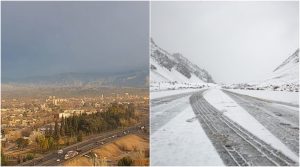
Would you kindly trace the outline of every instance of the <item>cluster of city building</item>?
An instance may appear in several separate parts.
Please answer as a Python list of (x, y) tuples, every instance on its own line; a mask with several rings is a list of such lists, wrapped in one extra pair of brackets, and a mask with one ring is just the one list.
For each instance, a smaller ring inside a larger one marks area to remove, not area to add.
[[(133, 103), (137, 112), (149, 112), (149, 95), (135, 95), (127, 93), (117, 94), (116, 92), (109, 95), (100, 94), (100, 96), (90, 97), (72, 97), (64, 98), (53, 96), (38, 98), (22, 98), (2, 99), (1, 116), (1, 121), (2, 131), (1, 135), (2, 147), (3, 150), (17, 150), (15, 142), (18, 138), (23, 138), (30, 139), (30, 136), (34, 136), (34, 133), (42, 133), (48, 125), (54, 125), (55, 121), (64, 118), (85, 113), (86, 114), (90, 114), (98, 112), (105, 112), (107, 108), (113, 103), (126, 104)], [(26, 133), (22, 133), (25, 129), (30, 132)]]

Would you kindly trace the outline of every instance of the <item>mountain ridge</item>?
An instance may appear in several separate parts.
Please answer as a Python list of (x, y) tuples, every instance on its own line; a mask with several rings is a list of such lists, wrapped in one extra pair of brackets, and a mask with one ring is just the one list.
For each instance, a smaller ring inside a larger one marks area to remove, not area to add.
[(295, 85), (299, 85), (299, 50), (298, 48), (295, 52), (286, 59), (278, 66), (274, 69), (267, 79), (261, 82), (259, 85), (277, 85), (277, 86), (294, 84)]
[(241, 89), (256, 90), (268, 90), (281, 91), (298, 92), (299, 90), (299, 47), (295, 52), (287, 58), (268, 75), (267, 75), (266, 79), (258, 81), (255, 81), (247, 83), (243, 83), (227, 85), (223, 86), (225, 88)]
[(73, 72), (61, 73), (52, 75), (38, 76), (33, 76), (15, 79), (7, 78), (2, 79), (2, 84), (19, 85), (25, 86), (56, 87), (97, 87), (101, 86), (124, 87), (139, 87), (139, 88), (148, 86), (149, 78), (148, 70), (144, 69), (146, 70), (141, 70), (126, 72), (121, 73), (111, 74), (92, 72), (90, 73), (86, 72), (82, 73), (78, 72)]
[(168, 82), (191, 83), (214, 83), (214, 81), (209, 73), (205, 70), (199, 67), (195, 64), (194, 64), (180, 53), (176, 53), (172, 54), (158, 46), (151, 37), (151, 49), (150, 62), (151, 66), (150, 68), (151, 82)]
[(284, 63), (282, 63), (275, 69), (272, 71), (274, 72), (285, 66), (287, 64), (291, 62), (296, 63), (300, 62), (299, 61), (299, 49), (297, 49), (293, 54), (286, 59), (284, 59), (286, 60), (282, 62)]

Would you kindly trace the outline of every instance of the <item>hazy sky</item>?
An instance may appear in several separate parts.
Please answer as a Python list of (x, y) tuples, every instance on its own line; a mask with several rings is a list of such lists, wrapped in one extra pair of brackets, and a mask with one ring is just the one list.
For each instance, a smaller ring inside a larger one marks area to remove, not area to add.
[(261, 79), (266, 75), (272, 71), (298, 48), (299, 25), (298, 10), (298, 2), (293, 2), (151, 2), (151, 35), (156, 43), (161, 47), (172, 53), (179, 52), (189, 59), (194, 63), (207, 70), (217, 82), (223, 82), (227, 83), (234, 82), (253, 81)]
[(66, 72), (120, 72), (139, 69), (147, 69), (149, 60), (148, 55), (149, 19), (149, 6), (148, 2), (2, 2), (2, 76), (14, 78), (24, 76), (48, 75)]

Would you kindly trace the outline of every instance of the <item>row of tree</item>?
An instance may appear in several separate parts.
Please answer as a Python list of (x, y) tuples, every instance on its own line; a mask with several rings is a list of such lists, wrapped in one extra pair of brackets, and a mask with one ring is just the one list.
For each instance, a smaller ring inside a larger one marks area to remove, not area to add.
[(134, 118), (135, 118), (134, 109), (134, 108), (133, 104), (127, 104), (129, 105), (113, 103), (107, 110), (106, 112), (98, 112), (93, 114), (87, 115), (88, 114), (75, 115), (67, 118), (63, 118), (62, 117), (60, 126), (59, 128), (57, 123), (56, 122), (54, 129), (54, 137), (57, 138), (60, 136), (77, 136), (82, 133), (86, 135), (92, 134), (99, 133), (110, 130), (115, 129), (123, 125), (121, 120), (128, 120)]
[(36, 142), (40, 145), (41, 150), (45, 151), (50, 149), (57, 149), (59, 145), (59, 140), (62, 138), (76, 138), (78, 142), (82, 141), (83, 136), (86, 135), (95, 134), (115, 129), (119, 127), (125, 126), (129, 126), (128, 120), (135, 119), (135, 109), (133, 104), (121, 104), (113, 103), (107, 110), (106, 112), (99, 112), (88, 115), (84, 113), (79, 115), (75, 115), (67, 118), (61, 117), (60, 123), (56, 120), (54, 127), (46, 128), (45, 135), (40, 135), (42, 136), (37, 137)]

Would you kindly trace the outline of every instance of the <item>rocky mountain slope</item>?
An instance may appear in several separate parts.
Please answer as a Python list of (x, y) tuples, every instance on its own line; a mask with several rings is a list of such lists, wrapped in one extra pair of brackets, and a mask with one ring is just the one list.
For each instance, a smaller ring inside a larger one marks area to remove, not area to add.
[(150, 71), (151, 82), (172, 82), (189, 84), (192, 83), (212, 83), (214, 82), (210, 74), (205, 70), (200, 68), (196, 65), (190, 62), (189, 60), (179, 53), (172, 54), (159, 47), (151, 38), (151, 47), (150, 66), (151, 70)]

